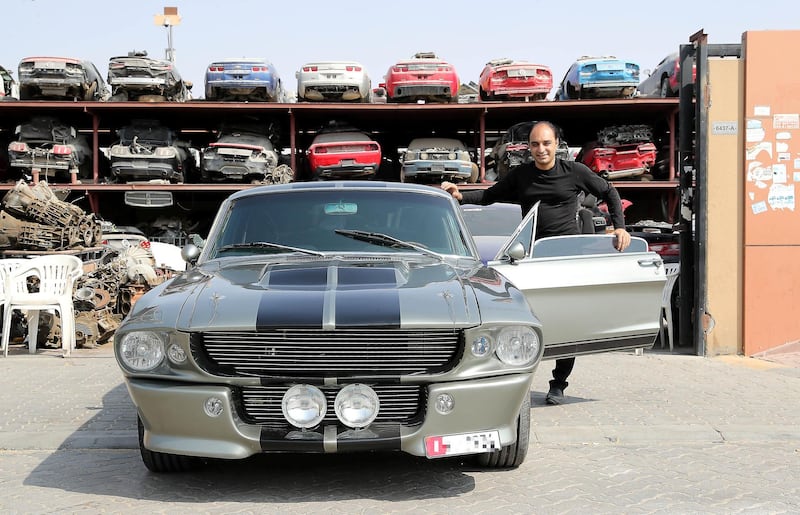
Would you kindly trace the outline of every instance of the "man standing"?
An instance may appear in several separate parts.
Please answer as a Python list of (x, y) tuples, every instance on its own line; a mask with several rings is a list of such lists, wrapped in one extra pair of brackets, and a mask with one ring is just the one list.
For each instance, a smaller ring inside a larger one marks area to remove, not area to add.
[[(585, 164), (555, 158), (559, 142), (559, 129), (550, 122), (542, 121), (532, 127), (529, 137), (529, 149), (533, 160), (510, 170), (506, 176), (488, 188), (461, 192), (456, 184), (443, 181), (441, 188), (450, 193), (458, 202), (486, 205), (498, 202), (507, 202), (521, 204), (523, 218), (536, 202), (540, 202), (536, 232), (536, 238), (561, 235), (580, 234), (576, 217), (578, 194), (592, 194), (605, 201), (609, 209), (616, 239), (615, 248), (621, 252), (629, 246), (631, 239), (626, 229), (620, 197), (613, 185), (593, 172)], [(574, 365), (575, 357), (557, 359), (546, 400), (547, 404), (554, 405), (561, 404), (564, 399), (564, 390), (568, 385), (567, 379)]]

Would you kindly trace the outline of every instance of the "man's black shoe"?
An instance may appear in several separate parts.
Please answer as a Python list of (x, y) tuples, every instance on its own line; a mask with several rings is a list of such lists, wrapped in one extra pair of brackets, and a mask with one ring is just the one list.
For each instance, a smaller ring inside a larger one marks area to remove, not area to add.
[(546, 396), (546, 404), (551, 405), (561, 405), (564, 401), (564, 396), (563, 389), (556, 386), (551, 386)]

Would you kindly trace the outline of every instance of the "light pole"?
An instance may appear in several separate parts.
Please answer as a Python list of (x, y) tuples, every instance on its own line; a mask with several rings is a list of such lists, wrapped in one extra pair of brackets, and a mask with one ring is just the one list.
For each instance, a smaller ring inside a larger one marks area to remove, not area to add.
[(167, 60), (173, 63), (175, 62), (175, 51), (173, 47), (173, 27), (180, 24), (181, 18), (178, 14), (178, 7), (163, 7), (163, 14), (158, 14), (154, 15), (154, 23), (158, 26), (163, 26), (168, 29), (167, 36), (167, 41), (168, 45), (165, 52)]

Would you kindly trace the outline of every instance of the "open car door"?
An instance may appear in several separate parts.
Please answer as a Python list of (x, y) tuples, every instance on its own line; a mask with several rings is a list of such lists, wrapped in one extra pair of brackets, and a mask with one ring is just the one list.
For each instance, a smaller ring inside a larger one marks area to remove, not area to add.
[(523, 291), (534, 312), (543, 324), (544, 358), (550, 359), (618, 350), (651, 347), (659, 331), (661, 320), (661, 302), (665, 276), (662, 259), (657, 253), (649, 251), (645, 240), (634, 237), (629, 248), (621, 253), (614, 248), (615, 236), (606, 234), (551, 237), (535, 240), (535, 218), (538, 210), (535, 206), (528, 214), (506, 244), (488, 264), (505, 276)]

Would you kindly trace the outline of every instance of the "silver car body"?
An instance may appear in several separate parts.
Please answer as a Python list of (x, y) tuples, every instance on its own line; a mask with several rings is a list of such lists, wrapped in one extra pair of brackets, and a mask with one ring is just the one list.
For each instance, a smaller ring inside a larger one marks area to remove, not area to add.
[(229, 130), (220, 133), (216, 141), (212, 143), (202, 151), (201, 166), (201, 175), (204, 180), (217, 181), (232, 181), (236, 182), (247, 181), (253, 182), (262, 181), (278, 166), (278, 155), (267, 135), (241, 130)]
[(55, 57), (38, 56), (22, 58), (18, 66), (20, 99), (25, 100), (44, 98), (88, 101), (97, 100), (107, 100), (111, 94), (102, 76), (93, 63), (85, 60), (67, 57)]
[(12, 71), (0, 66), (0, 101), (7, 100), (19, 100), (19, 89), (18, 84), (14, 78), (13, 79)]
[(458, 139), (429, 137), (430, 138), (415, 138), (409, 144), (403, 158), (401, 173), (402, 180), (411, 182), (418, 181), (423, 181), (431, 183), (444, 180), (462, 182), (475, 182), (476, 176), (476, 168), (471, 160), (467, 147)]
[(361, 63), (354, 61), (317, 61), (304, 64), (296, 73), (297, 83), (297, 101), (347, 101), (370, 102), (372, 89), (371, 80), (367, 71)]
[[(492, 268), (483, 265), (455, 201), (441, 189), (419, 185), (365, 181), (326, 181), (255, 187), (235, 193), (223, 203), (195, 265), (181, 275), (145, 293), (115, 334), (115, 353), (141, 421), (140, 444), (144, 460), (192, 456), (236, 458), (274, 451), (331, 453), (364, 450), (399, 450), (421, 457), (482, 453), (515, 444), (522, 405), (526, 407), (532, 377), (545, 348), (532, 342), (551, 332), (563, 339), (563, 329), (543, 327), (527, 302), (531, 295), (508, 280), (504, 272), (556, 265), (526, 258), (518, 265), (500, 259)], [(606, 320), (578, 315), (584, 289), (570, 277), (550, 276), (543, 286), (517, 277), (527, 287), (549, 297), (572, 316), (570, 332), (578, 346), (598, 337), (609, 351), (635, 340), (642, 346), (652, 345), (659, 326), (658, 309), (664, 277), (654, 254), (584, 256), (582, 280), (592, 276), (594, 261), (616, 261), (613, 277), (625, 283), (624, 267), (634, 267), (640, 295), (628, 302), (627, 293), (614, 296), (616, 314)], [(367, 427), (349, 430), (334, 403), (347, 387), (377, 392), (377, 418)], [(300, 430), (289, 423), (288, 390), (296, 385), (319, 392), (329, 411), (315, 426)], [(508, 337), (503, 334), (528, 334), (527, 360), (512, 365), (500, 357)], [(653, 266), (631, 262), (633, 256)]]

